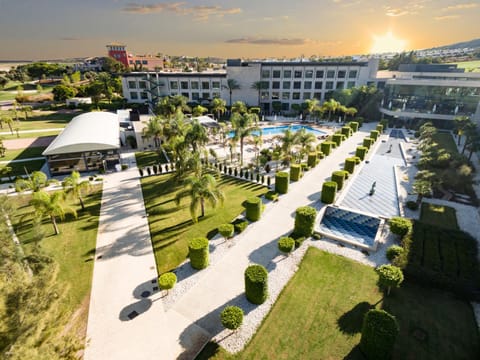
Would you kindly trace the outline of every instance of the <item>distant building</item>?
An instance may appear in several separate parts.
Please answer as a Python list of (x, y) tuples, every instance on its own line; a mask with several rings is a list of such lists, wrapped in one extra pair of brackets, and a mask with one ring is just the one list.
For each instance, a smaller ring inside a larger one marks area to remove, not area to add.
[(108, 56), (115, 59), (123, 64), (128, 68), (141, 71), (142, 70), (149, 70), (151, 71), (159, 69), (163, 69), (164, 65), (164, 59), (159, 57), (148, 55), (138, 55), (128, 54), (126, 49), (126, 45), (122, 44), (113, 43), (108, 45), (107, 46), (108, 52)]
[(126, 49), (126, 45), (123, 44), (113, 43), (106, 46), (108, 50), (108, 56), (120, 62), (128, 68), (129, 67), (128, 56)]

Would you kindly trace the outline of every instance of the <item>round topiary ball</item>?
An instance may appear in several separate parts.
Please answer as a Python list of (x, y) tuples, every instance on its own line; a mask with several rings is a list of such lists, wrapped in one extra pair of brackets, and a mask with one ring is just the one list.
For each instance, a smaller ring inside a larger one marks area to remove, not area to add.
[(218, 227), (218, 232), (226, 239), (233, 237), (234, 233), (234, 225), (229, 223), (225, 223), (227, 224), (223, 224)]
[(289, 237), (281, 237), (278, 242), (278, 249), (282, 252), (288, 254), (289, 254), (294, 250), (295, 246), (295, 241), (293, 238)]
[(230, 330), (236, 330), (242, 325), (243, 321), (244, 313), (242, 309), (236, 306), (226, 306), (222, 311), (220, 315), (222, 325), (226, 328)]
[(404, 252), (404, 248), (400, 246), (396, 245), (393, 245), (389, 247), (386, 252), (386, 256), (389, 261), (392, 261), (397, 257), (403, 254)]
[(268, 273), (264, 266), (258, 265), (252, 265), (246, 268), (244, 275), (245, 285), (245, 293), (248, 301), (254, 304), (260, 304), (264, 303), (268, 296)]
[(158, 281), (159, 288), (162, 290), (166, 290), (167, 292), (174, 287), (177, 281), (177, 278), (175, 274), (171, 272), (167, 272), (159, 276)]
[(390, 359), (392, 353), (396, 338), (399, 332), (398, 324), (394, 316), (383, 310), (372, 309), (367, 312), (364, 318), (360, 343), (360, 349), (367, 359)]
[(412, 224), (410, 220), (405, 218), (399, 217), (394, 217), (389, 220), (390, 231), (395, 234), (396, 234), (402, 237), (406, 235), (412, 228)]
[(202, 269), (207, 267), (209, 263), (209, 243), (207, 238), (199, 237), (190, 240), (188, 245), (189, 249), (189, 254), (191, 266), (196, 269)]

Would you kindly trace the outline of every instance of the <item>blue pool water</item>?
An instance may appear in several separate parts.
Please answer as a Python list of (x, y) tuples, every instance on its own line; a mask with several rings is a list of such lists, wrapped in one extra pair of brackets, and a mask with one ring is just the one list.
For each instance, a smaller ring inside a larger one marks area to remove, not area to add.
[[(303, 125), (292, 125), (290, 126), (286, 125), (284, 126), (280, 126), (268, 127), (262, 128), (262, 135), (267, 136), (284, 134), (282, 133), (287, 130), (289, 128), (294, 132), (295, 132), (303, 128), (307, 130), (308, 132), (312, 133), (316, 136), (319, 136), (327, 134), (326, 133), (322, 131), (313, 128), (309, 126)], [(258, 131), (254, 131), (251, 133), (255, 136), (258, 136), (260, 132)], [(233, 137), (235, 132), (231, 131), (230, 131), (228, 136)]]

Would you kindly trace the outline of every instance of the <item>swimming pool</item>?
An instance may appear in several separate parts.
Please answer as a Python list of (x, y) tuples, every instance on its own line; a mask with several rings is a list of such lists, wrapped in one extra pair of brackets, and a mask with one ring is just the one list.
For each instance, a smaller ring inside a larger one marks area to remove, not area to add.
[[(303, 128), (307, 130), (308, 132), (313, 133), (315, 136), (319, 136), (327, 134), (326, 133), (320, 130), (315, 129), (310, 126), (302, 125), (287, 125), (283, 126), (278, 126), (268, 127), (262, 128), (262, 135), (264, 136), (279, 135), (281, 134), (289, 128), (294, 132), (296, 132), (301, 129)], [(254, 131), (251, 133), (255, 136), (258, 136), (260, 132), (258, 131)], [(230, 131), (228, 136), (233, 137), (234, 135), (234, 131)]]

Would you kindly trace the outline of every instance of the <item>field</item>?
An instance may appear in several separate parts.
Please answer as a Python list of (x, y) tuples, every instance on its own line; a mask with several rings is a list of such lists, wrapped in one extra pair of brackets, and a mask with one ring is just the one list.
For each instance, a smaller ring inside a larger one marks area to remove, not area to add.
[(463, 68), (468, 72), (472, 71), (473, 72), (480, 72), (480, 60), (475, 60), (477, 61), (473, 61), (459, 62), (455, 64), (457, 64), (459, 68)]

